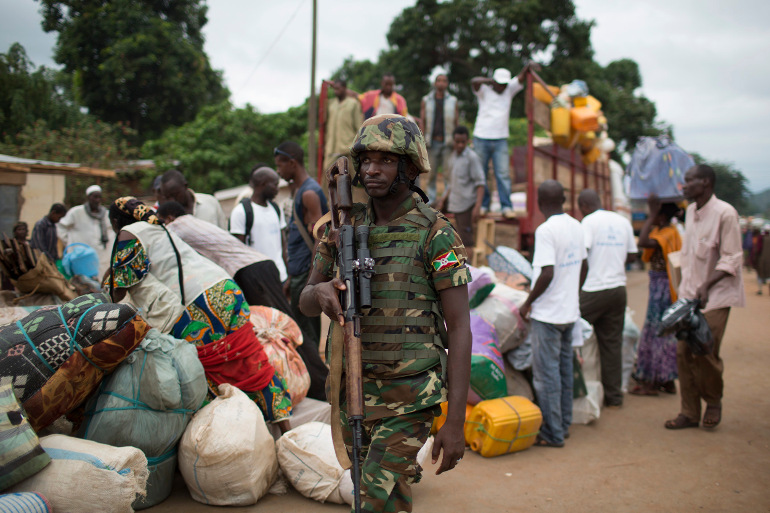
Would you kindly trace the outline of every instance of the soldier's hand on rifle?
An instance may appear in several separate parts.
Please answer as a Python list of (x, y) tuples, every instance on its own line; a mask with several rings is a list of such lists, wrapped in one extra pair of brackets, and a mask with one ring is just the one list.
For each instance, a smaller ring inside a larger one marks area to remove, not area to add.
[(322, 310), (332, 320), (336, 319), (343, 327), (345, 321), (341, 305), (339, 301), (339, 291), (346, 290), (346, 286), (343, 281), (338, 278), (335, 278), (330, 281), (316, 284), (314, 287), (314, 292), (316, 299)]

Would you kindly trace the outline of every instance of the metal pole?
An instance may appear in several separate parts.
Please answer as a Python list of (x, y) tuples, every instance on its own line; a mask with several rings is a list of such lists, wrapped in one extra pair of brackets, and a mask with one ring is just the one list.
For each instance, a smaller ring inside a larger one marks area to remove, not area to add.
[(316, 55), (317, 23), (317, 0), (313, 0), (312, 11), (312, 44), (311, 67), (311, 82), (309, 106), (308, 119), (308, 128), (309, 132), (308, 145), (308, 165), (307, 169), (316, 170), (316, 134), (317, 106), (315, 87)]

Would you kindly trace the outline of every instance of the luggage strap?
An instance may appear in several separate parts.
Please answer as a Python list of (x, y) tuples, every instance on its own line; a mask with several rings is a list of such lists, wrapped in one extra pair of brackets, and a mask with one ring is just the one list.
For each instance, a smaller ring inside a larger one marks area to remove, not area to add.
[(105, 374), (107, 372), (97, 365), (89, 358), (84, 353), (82, 347), (75, 339), (75, 336), (78, 332), (82, 321), (88, 312), (97, 307), (104, 304), (98, 304), (91, 307), (82, 314), (78, 320), (75, 328), (74, 333), (70, 331), (64, 318), (61, 308), (61, 306), (57, 307), (57, 311), (61, 320), (62, 320), (63, 326), (70, 338), (70, 356), (73, 352), (73, 349), (79, 352), (87, 362)]
[(520, 435), (521, 423), (521, 416), (515, 407), (511, 404), (510, 404), (506, 398), (501, 398), (503, 402), (511, 408), (518, 418), (518, 424), (513, 439), (510, 440), (498, 438), (493, 436), (489, 433), (481, 422), (473, 421), (466, 421), (467, 424), (477, 424), (476, 431), (484, 432), (489, 438), (495, 441), (508, 444), (507, 452), (509, 452), (513, 445), (517, 440), (538, 435), (539, 434), (539, 430), (533, 433)]

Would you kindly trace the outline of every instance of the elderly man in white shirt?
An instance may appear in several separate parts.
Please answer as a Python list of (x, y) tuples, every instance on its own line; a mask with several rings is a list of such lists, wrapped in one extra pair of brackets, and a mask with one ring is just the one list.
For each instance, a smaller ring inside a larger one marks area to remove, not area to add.
[[(471, 80), (472, 89), (477, 98), (479, 107), (473, 134), (474, 149), (479, 155), (486, 176), (489, 163), (492, 159), (502, 213), (506, 217), (514, 217), (510, 198), (511, 190), (511, 181), (508, 164), (509, 158), (507, 139), (509, 135), (509, 122), (512, 99), (524, 86), (525, 73), (529, 69), (540, 70), (537, 64), (531, 63), (524, 67), (517, 77), (512, 77), (509, 70), (502, 68), (495, 69), (492, 78), (476, 77)], [(482, 215), (489, 210), (491, 197), (487, 185), (482, 205)]]
[(99, 270), (93, 274), (100, 276), (109, 266), (112, 245), (115, 236), (108, 220), (107, 211), (102, 204), (102, 188), (97, 185), (92, 185), (86, 189), (86, 202), (70, 209), (57, 225), (57, 232), (58, 236), (66, 246), (71, 244), (80, 243), (88, 245), (96, 251), (99, 261)]
[(606, 406), (619, 407), (623, 403), (622, 380), (622, 337), (627, 299), (625, 265), (634, 259), (638, 251), (630, 222), (619, 214), (602, 209), (598, 194), (593, 189), (585, 189), (579, 194), (578, 205), (583, 215), (582, 225), (588, 257), (588, 274), (580, 295), (581, 316), (594, 327), (599, 350), (602, 383), (604, 390), (604, 402)]

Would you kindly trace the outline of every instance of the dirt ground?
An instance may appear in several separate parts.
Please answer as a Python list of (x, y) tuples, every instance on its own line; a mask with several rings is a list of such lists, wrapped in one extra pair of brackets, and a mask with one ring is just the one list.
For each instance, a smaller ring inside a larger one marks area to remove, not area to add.
[[(533, 447), (520, 453), (486, 459), (468, 450), (461, 464), (451, 472), (435, 477), (433, 468), (426, 469), (421, 483), (413, 487), (414, 512), (508, 512), (531, 511), (558, 512), (679, 512), (770, 511), (770, 376), (770, 353), (766, 345), (770, 328), (770, 295), (757, 296), (754, 274), (746, 276), (747, 308), (732, 310), (722, 348), (722, 356), (725, 363), (725, 389), (722, 424), (712, 432), (702, 428), (673, 431), (663, 429), (663, 421), (678, 414), (679, 396), (640, 397), (627, 395), (622, 409), (602, 411), (601, 418), (590, 425), (576, 425), (571, 428), (571, 437), (563, 449)], [(227, 508), (231, 512), (257, 512), (264, 513), (349, 511), (348, 506), (316, 503), (292, 490), (285, 496), (268, 495), (255, 506), (244, 508)], [(222, 509), (199, 504), (191, 499), (179, 474), (171, 498), (148, 511), (153, 513), (190, 512), (214, 512)], [(647, 296), (647, 275), (637, 271), (629, 274), (629, 305), (640, 328), (644, 320)]]

